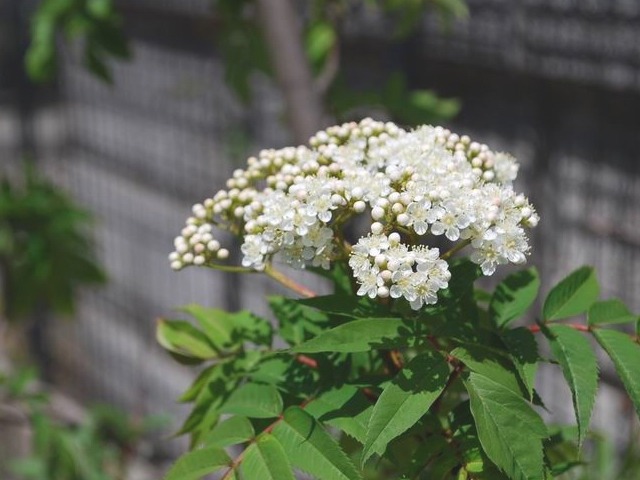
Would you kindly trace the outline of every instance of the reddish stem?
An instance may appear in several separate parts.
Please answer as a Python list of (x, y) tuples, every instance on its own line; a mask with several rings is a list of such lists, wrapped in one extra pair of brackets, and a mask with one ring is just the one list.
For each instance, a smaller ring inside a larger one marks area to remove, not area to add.
[(302, 364), (314, 369), (318, 369), (318, 362), (314, 359), (305, 355), (296, 355), (295, 360)]
[[(579, 324), (575, 324), (571, 323), (573, 324), (562, 324), (564, 325), (574, 329), (578, 331), (587, 332), (588, 332), (592, 329), (590, 327), (585, 325)], [(537, 325), (533, 325), (526, 327), (533, 333), (540, 333), (541, 329), (540, 325), (536, 324)]]

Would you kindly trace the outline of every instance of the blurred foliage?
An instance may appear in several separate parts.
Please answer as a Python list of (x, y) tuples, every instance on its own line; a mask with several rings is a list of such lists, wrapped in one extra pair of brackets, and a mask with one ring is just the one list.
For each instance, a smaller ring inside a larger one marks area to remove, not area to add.
[(562, 473), (558, 471), (558, 480), (638, 480), (640, 476), (640, 434), (632, 429), (631, 437), (623, 450), (617, 449), (611, 438), (597, 432), (589, 432), (584, 448), (583, 463), (575, 460), (581, 456), (577, 446), (578, 432), (577, 427), (569, 426), (550, 428), (550, 436), (547, 441), (549, 460), (567, 470)]
[(108, 64), (108, 57), (126, 59), (130, 58), (130, 49), (121, 28), (121, 19), (116, 13), (111, 0), (42, 0), (32, 19), (32, 40), (25, 59), (27, 71), (30, 77), (37, 81), (51, 80), (55, 74), (57, 61), (56, 41), (58, 33), (62, 33), (67, 39), (83, 38), (83, 60), (86, 68), (104, 81), (111, 82), (112, 76)]
[[(338, 120), (345, 120), (361, 108), (382, 108), (395, 120), (407, 124), (433, 123), (449, 119), (458, 113), (460, 106), (457, 100), (439, 98), (434, 91), (410, 88), (403, 73), (399, 71), (389, 71), (381, 89), (372, 90), (353, 89), (348, 85), (340, 71), (340, 33), (344, 22), (355, 8), (373, 8), (389, 19), (393, 26), (390, 42), (394, 44), (404, 41), (418, 26), (426, 11), (433, 10), (446, 26), (453, 20), (467, 15), (467, 8), (463, 0), (314, 0), (308, 4), (303, 25), (304, 47), (319, 89), (325, 91), (326, 109)], [(269, 56), (260, 32), (260, 22), (254, 0), (214, 0), (214, 9), (220, 17), (221, 27), (218, 32), (218, 40), (224, 59), (227, 82), (242, 100), (248, 101), (251, 95), (250, 82), (251, 75), (257, 71), (271, 76)]]
[(32, 167), (26, 167), (24, 174), (24, 184), (20, 186), (13, 184), (6, 179), (0, 182), (0, 274), (4, 289), (2, 299), (4, 313), (11, 321), (33, 313), (37, 309), (43, 307), (51, 308), (56, 313), (69, 314), (74, 311), (74, 293), (80, 285), (102, 283), (105, 279), (105, 275), (96, 263), (92, 241), (86, 230), (90, 222), (89, 214), (77, 206), (57, 187), (38, 175)]
[[(454, 19), (467, 16), (465, 0), (312, 0), (304, 6), (303, 39), (306, 53), (320, 90), (324, 93), (328, 112), (338, 120), (348, 119), (358, 109), (371, 107), (385, 109), (394, 120), (407, 124), (432, 123), (449, 119), (459, 111), (458, 100), (440, 98), (431, 90), (412, 89), (408, 86), (404, 74), (398, 71), (389, 72), (380, 91), (357, 91), (348, 86), (340, 72), (340, 34), (343, 23), (354, 10), (360, 8), (375, 9), (393, 24), (389, 41), (393, 44), (404, 41), (418, 26), (426, 11), (433, 11), (446, 26)], [(31, 78), (40, 81), (51, 79), (56, 69), (56, 34), (61, 31), (67, 38), (81, 37), (84, 42), (84, 62), (89, 71), (107, 82), (113, 81), (108, 62), (109, 56), (126, 59), (130, 57), (130, 50), (121, 28), (120, 18), (115, 11), (112, 0), (43, 0), (33, 19), (32, 42), (26, 57), (27, 70)], [(217, 43), (224, 60), (226, 82), (241, 100), (247, 102), (251, 97), (250, 79), (256, 71), (269, 76), (273, 74), (266, 43), (262, 35), (255, 0), (211, 0), (220, 24), (216, 31)]]
[(34, 369), (23, 369), (12, 375), (0, 375), (0, 403), (8, 403), (19, 406), (25, 413), (29, 420), (29, 425), (32, 430), (32, 451), (29, 457), (12, 462), (9, 468), (23, 480), (119, 480), (125, 478), (127, 462), (134, 453), (143, 435), (166, 425), (166, 419), (159, 416), (153, 416), (137, 421), (124, 412), (111, 406), (99, 406), (89, 411), (81, 423), (74, 425), (66, 424), (55, 420), (52, 415), (50, 397), (36, 387), (37, 375)]

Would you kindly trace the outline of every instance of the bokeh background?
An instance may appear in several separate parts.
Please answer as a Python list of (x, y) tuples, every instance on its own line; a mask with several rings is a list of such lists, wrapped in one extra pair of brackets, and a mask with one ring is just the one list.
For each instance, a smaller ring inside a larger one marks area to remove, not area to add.
[[(171, 315), (173, 307), (193, 302), (230, 309), (248, 308), (265, 313), (264, 295), (279, 289), (269, 282), (193, 269), (172, 273), (166, 261), (174, 240), (193, 204), (213, 194), (247, 157), (262, 148), (283, 146), (297, 142), (300, 133), (287, 122), (287, 99), (274, 77), (256, 70), (248, 74), (245, 99), (229, 77), (228, 40), (220, 37), (226, 16), (212, 0), (120, 0), (115, 2), (133, 55), (128, 61), (108, 61), (114, 82), (107, 84), (88, 71), (82, 63), (82, 40), (68, 42), (58, 38), (59, 56), (55, 78), (44, 85), (30, 81), (22, 65), (29, 42), (29, 25), (37, 0), (0, 0), (0, 174), (14, 175), (25, 156), (96, 216), (94, 234), (109, 280), (105, 287), (83, 291), (75, 321), (59, 322), (44, 332), (48, 358), (46, 368), (55, 387), (80, 403), (108, 402), (140, 415), (165, 411), (175, 428), (185, 413), (174, 401), (192, 380), (193, 371), (177, 365), (154, 342), (155, 317)], [(597, 269), (604, 297), (618, 297), (640, 312), (640, 21), (640, 3), (636, 0), (466, 0), (467, 15), (422, 8), (405, 34), (392, 33), (390, 16), (366, 2), (348, 2), (348, 14), (337, 26), (339, 58), (321, 59), (333, 82), (348, 93), (327, 93), (323, 125), (369, 115), (410, 125), (417, 120), (442, 123), (452, 130), (515, 155), (521, 163), (520, 186), (538, 207), (542, 220), (534, 236), (533, 262), (540, 270), (546, 288), (580, 265), (593, 264)], [(605, 432), (622, 449), (639, 426), (615, 378), (605, 369), (592, 427)], [(553, 419), (572, 421), (573, 412), (566, 387), (552, 368), (541, 373), (539, 388)], [(182, 449), (181, 442), (157, 435), (146, 454), (158, 466)], [(313, 17), (313, 2), (296, 2), (296, 21), (303, 25)], [(386, 98), (374, 95), (350, 106), (348, 92), (385, 92)], [(245, 55), (258, 55), (248, 44)]]

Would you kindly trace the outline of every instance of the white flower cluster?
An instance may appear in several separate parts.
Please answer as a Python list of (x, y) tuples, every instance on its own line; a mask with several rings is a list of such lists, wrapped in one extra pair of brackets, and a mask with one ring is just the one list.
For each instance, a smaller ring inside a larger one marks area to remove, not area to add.
[[(175, 242), (176, 250), (170, 256), (172, 268), (180, 269), (187, 265), (219, 265), (229, 254), (211, 234), (215, 226), (242, 237), (242, 266), (260, 271), (277, 258), (299, 269), (309, 265), (329, 268), (333, 261), (348, 260), (360, 288), (357, 294), (378, 297), (406, 298), (414, 309), (437, 302), (437, 291), (446, 287), (451, 274), (438, 249), (426, 247), (429, 236), (444, 236), (451, 242), (453, 251), (470, 244), (472, 260), (480, 265), (485, 275), (491, 275), (499, 264), (524, 262), (529, 249), (525, 228), (536, 226), (539, 217), (523, 195), (515, 193), (511, 184), (517, 174), (517, 162), (508, 155), (494, 152), (464, 136), (460, 137), (440, 127), (423, 127), (407, 132), (394, 124), (367, 120), (331, 127), (310, 139), (311, 148), (302, 147), (263, 151), (248, 160), (248, 169), (235, 171), (225, 190), (193, 207), (193, 215)], [(351, 246), (343, 237), (344, 223), (365, 212), (371, 217), (371, 232)]]

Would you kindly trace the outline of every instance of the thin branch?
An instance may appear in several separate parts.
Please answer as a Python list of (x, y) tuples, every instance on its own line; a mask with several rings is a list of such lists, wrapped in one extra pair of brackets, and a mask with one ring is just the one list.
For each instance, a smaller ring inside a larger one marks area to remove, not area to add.
[(267, 265), (264, 271), (265, 274), (291, 290), (305, 297), (310, 298), (317, 296), (316, 292), (313, 291), (305, 286), (298, 283), (278, 270), (275, 270), (271, 265)]
[(463, 249), (470, 244), (471, 244), (472, 239), (467, 239), (460, 242), (453, 247), (442, 255), (440, 259), (446, 260), (450, 258), (456, 253)]

